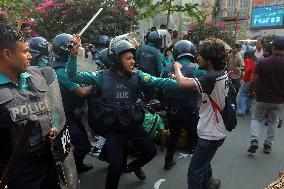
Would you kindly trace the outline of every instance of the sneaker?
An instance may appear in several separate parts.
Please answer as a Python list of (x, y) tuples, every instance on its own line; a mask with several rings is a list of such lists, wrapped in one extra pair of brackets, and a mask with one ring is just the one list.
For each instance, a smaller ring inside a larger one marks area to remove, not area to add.
[(280, 119), (277, 127), (280, 128), (282, 127), (282, 122), (284, 121), (281, 120)]
[(247, 151), (251, 153), (255, 153), (258, 148), (258, 141), (255, 139), (254, 138), (251, 142), (249, 149)]
[(101, 151), (102, 150), (96, 147), (92, 147), (89, 153), (91, 155), (97, 157), (100, 155)]
[(82, 165), (77, 165), (77, 172), (78, 174), (81, 173), (91, 170), (93, 167), (92, 165), (88, 164), (80, 164)]
[(219, 189), (221, 185), (221, 183), (220, 179), (217, 179), (212, 177), (207, 181), (206, 185), (206, 189)]
[(170, 161), (165, 161), (164, 168), (164, 170), (168, 170), (172, 168), (176, 163), (176, 161), (174, 160)]
[(263, 148), (263, 152), (267, 154), (270, 154), (271, 152), (271, 146), (267, 144), (264, 144)]
[(146, 179), (146, 175), (145, 174), (141, 168), (139, 168), (132, 171), (134, 172), (134, 173), (137, 177), (138, 178), (143, 181), (144, 180)]

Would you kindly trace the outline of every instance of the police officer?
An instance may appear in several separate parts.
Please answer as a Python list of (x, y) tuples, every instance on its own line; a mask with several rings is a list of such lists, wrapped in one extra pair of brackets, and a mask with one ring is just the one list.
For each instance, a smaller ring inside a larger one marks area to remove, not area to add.
[[(161, 52), (159, 48), (161, 47), (162, 43), (162, 36), (159, 35), (157, 31), (151, 31), (148, 37), (148, 45), (143, 45), (139, 48), (137, 50), (137, 54), (136, 52), (137, 59), (138, 69), (153, 76), (158, 77), (159, 77), (164, 67), (165, 64), (166, 66), (166, 61), (164, 56)], [(148, 102), (152, 99), (157, 99), (158, 97), (155, 88), (150, 88), (144, 91), (146, 99), (147, 103)]]
[(100, 52), (98, 56), (98, 60), (96, 60), (96, 64), (98, 65), (98, 69), (108, 69), (110, 68), (110, 64), (107, 56), (108, 52), (108, 48), (103, 49), (101, 52)]
[(42, 189), (59, 188), (54, 162), (51, 153), (50, 140), (47, 135), (53, 134), (56, 129), (51, 127), (48, 104), (46, 102), (46, 94), (48, 90), (48, 86), (47, 81), (44, 77), (40, 69), (29, 67), (32, 56), (29, 51), (28, 45), (22, 33), (15, 28), (8, 26), (0, 25), (0, 147), (1, 151), (0, 156), (0, 176), (2, 179), (2, 175), (13, 150), (14, 150), (25, 125), (30, 116), (36, 116), (37, 120), (33, 126), (32, 131), (25, 144), (19, 144), (23, 146), (23, 152), (17, 157), (17, 161), (13, 166), (12, 171), (8, 178), (8, 188), (15, 189)]
[(49, 57), (50, 51), (49, 44), (46, 39), (45, 39), (42, 37), (33, 37), (29, 42), (29, 52), (30, 52), (32, 56), (32, 60), (31, 65), (34, 66), (38, 66), (39, 68), (43, 68), (48, 66), (49, 64)]
[[(197, 141), (198, 136), (196, 130), (199, 117), (198, 115), (197, 104), (198, 97), (196, 92), (189, 90), (184, 89), (180, 89), (174, 90), (169, 89), (163, 90), (162, 101), (163, 105), (167, 107), (167, 112), (168, 124), (170, 132), (170, 135), (167, 147), (167, 152), (166, 152), (164, 168), (165, 170), (169, 170), (176, 163), (173, 157), (182, 128), (184, 128), (187, 132), (189, 141), (189, 145), (190, 150), (193, 150)], [(173, 53), (174, 59), (184, 66), (183, 67), (182, 71), (184, 75), (187, 75), (187, 77), (198, 77), (203, 75), (204, 71), (199, 70), (197, 64), (193, 63), (195, 51), (194, 45), (189, 41), (185, 40), (181, 40), (174, 45)], [(163, 72), (162, 77), (170, 77), (173, 72), (174, 74), (174, 69), (173, 64), (167, 66)]]
[(92, 57), (93, 55), (92, 59), (94, 60), (98, 60), (99, 55), (102, 50), (106, 48), (108, 48), (110, 41), (109, 42), (109, 37), (105, 35), (101, 35), (98, 40), (96, 46), (96, 50), (92, 52)]
[(128, 164), (128, 169), (133, 171), (139, 179), (144, 180), (146, 177), (141, 168), (153, 158), (156, 154), (156, 149), (149, 136), (143, 128), (142, 125), (144, 119), (144, 115), (146, 111), (145, 106), (140, 99), (140, 91), (149, 86), (155, 86), (159, 88), (177, 88), (175, 80), (158, 78), (152, 76), (141, 71), (134, 71), (134, 60), (135, 50), (134, 46), (125, 40), (118, 41), (111, 45), (108, 57), (111, 64), (111, 69), (98, 71), (94, 73), (90, 72), (77, 72), (76, 57), (80, 40), (79, 36), (74, 36), (73, 41), (77, 44), (72, 50), (72, 55), (67, 64), (68, 77), (74, 81), (91, 85), (97, 85), (99, 90), (92, 99), (94, 105), (90, 106), (92, 115), (102, 122), (96, 125), (102, 127), (101, 130), (106, 139), (106, 145), (109, 164), (105, 188), (108, 189), (117, 189), (123, 166), (123, 148), (126, 140), (130, 140), (135, 147), (143, 154)]
[(85, 97), (91, 94), (92, 88), (91, 86), (82, 87), (78, 84), (70, 81), (67, 77), (67, 73), (65, 71), (65, 66), (69, 56), (70, 52), (68, 45), (72, 45), (68, 42), (70, 42), (72, 35), (64, 33), (56, 36), (53, 41), (52, 48), (53, 53), (55, 57), (55, 61), (51, 65), (55, 70), (58, 77), (59, 85), (65, 113), (70, 132), (71, 142), (74, 146), (74, 156), (78, 174), (79, 173), (92, 169), (92, 166), (83, 163), (85, 156), (91, 150), (91, 145), (89, 141), (85, 130), (80, 120), (74, 113), (77, 108), (81, 107), (84, 103)]

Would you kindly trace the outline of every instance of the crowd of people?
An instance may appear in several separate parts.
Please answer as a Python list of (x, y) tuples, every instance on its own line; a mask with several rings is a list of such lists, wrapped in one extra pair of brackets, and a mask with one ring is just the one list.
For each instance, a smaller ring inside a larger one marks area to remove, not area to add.
[[(62, 33), (55, 36), (51, 43), (41, 36), (32, 37), (29, 27), (24, 24), (21, 29), (10, 25), (6, 15), (0, 14), (0, 145), (2, 150), (0, 157), (0, 177), (8, 176), (5, 182), (9, 189), (42, 189), (61, 188), (67, 182), (61, 174), (72, 174), (59, 169), (54, 153), (60, 146), (57, 138), (63, 130), (55, 126), (53, 107), (60, 109), (60, 103), (54, 105), (48, 96), (51, 91), (56, 98), (62, 99), (65, 121), (64, 126), (68, 127), (74, 158), (69, 164), (75, 166), (78, 174), (93, 169), (92, 165), (84, 163), (85, 156), (89, 153), (94, 154), (101, 160), (109, 164), (104, 189), (117, 189), (122, 173), (133, 173), (141, 180), (146, 180), (146, 173), (141, 169), (157, 155), (156, 146), (150, 133), (153, 129), (162, 134), (165, 128), (170, 132), (166, 147), (164, 169), (169, 170), (176, 164), (175, 153), (182, 128), (187, 131), (189, 151), (192, 155), (187, 174), (188, 189), (220, 189), (221, 180), (213, 177), (211, 161), (230, 131), (224, 111), (230, 106), (240, 118), (251, 114), (250, 138), (249, 153), (255, 153), (258, 146), (262, 121), (267, 120), (267, 136), (263, 144), (263, 152), (269, 154), (272, 150), (276, 128), (281, 126), (280, 115), (284, 101), (284, 81), (282, 75), (284, 71), (284, 38), (278, 37), (271, 43), (261, 39), (257, 40), (255, 48), (237, 42), (230, 48), (222, 39), (210, 38), (200, 41), (190, 32), (181, 38), (177, 30), (169, 30), (166, 35), (161, 35), (156, 27), (151, 28), (145, 37), (144, 43), (137, 47), (125, 39), (113, 40), (102, 34), (95, 45), (85, 45), (86, 59), (92, 59), (98, 66), (98, 70), (81, 71), (78, 66), (78, 56), (82, 43), (79, 35)], [(78, 109), (82, 108), (87, 103), (88, 125), (96, 136), (89, 136)], [(165, 111), (165, 118), (161, 119), (147, 107), (154, 101), (161, 103), (161, 109)], [(23, 143), (19, 143), (29, 124), (32, 118), (33, 126), (27, 138)], [(17, 160), (11, 166), (10, 161), (19, 145), (23, 147), (22, 152), (17, 154)], [(58, 90), (54, 90), (54, 82), (50, 82), (51, 78), (50, 73), (57, 74)], [(145, 123), (146, 115), (153, 115), (153, 123), (148, 129)], [(130, 153), (136, 157), (130, 162), (126, 161)], [(232, 88), (236, 98), (229, 99)], [(166, 26), (161, 24), (160, 29), (167, 30)], [(92, 143), (91, 137), (96, 138), (96, 144)], [(7, 167), (11, 167), (12, 171), (7, 172)], [(157, 120), (163, 124), (157, 124)]]

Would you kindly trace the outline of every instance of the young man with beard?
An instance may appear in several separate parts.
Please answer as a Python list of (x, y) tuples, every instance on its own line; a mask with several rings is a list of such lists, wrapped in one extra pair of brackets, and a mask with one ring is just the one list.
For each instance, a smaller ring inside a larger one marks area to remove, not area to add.
[(180, 86), (180, 87), (198, 91), (202, 97), (199, 112), (200, 117), (197, 128), (198, 140), (195, 150), (188, 169), (188, 189), (216, 189), (220, 187), (221, 181), (212, 177), (212, 173), (211, 162), (217, 150), (223, 143), (227, 135), (226, 129), (220, 113), (214, 110), (209, 98), (216, 102), (222, 110), (225, 106), (225, 98), (228, 92), (228, 76), (226, 72), (222, 72), (226, 64), (225, 60), (226, 56), (224, 42), (218, 39), (213, 38), (209, 38), (200, 43), (198, 51), (198, 62), (201, 69), (204, 69), (208, 72), (203, 76), (196, 78), (188, 78), (183, 76), (181, 71), (182, 65), (176, 62), (174, 63), (176, 79)]

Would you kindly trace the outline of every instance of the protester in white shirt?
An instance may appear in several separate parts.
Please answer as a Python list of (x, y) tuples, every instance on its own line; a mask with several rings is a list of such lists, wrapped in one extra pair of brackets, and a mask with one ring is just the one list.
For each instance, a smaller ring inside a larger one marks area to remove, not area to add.
[(203, 76), (198, 78), (187, 78), (183, 76), (180, 70), (182, 66), (176, 62), (174, 63), (176, 80), (182, 88), (186, 88), (198, 91), (202, 97), (199, 113), (200, 117), (197, 130), (199, 138), (192, 158), (188, 170), (188, 189), (201, 189), (208, 188), (216, 189), (220, 187), (221, 181), (212, 177), (212, 169), (210, 163), (217, 150), (223, 143), (227, 133), (221, 114), (219, 112), (215, 112), (209, 100), (209, 96), (216, 102), (221, 109), (223, 109), (225, 105), (225, 98), (228, 92), (228, 76), (226, 72), (223, 72), (226, 64), (226, 54), (224, 42), (221, 40), (213, 38), (209, 38), (200, 43), (199, 48), (198, 64), (201, 69), (205, 69), (208, 73)]
[(263, 39), (258, 39), (256, 43), (255, 49), (255, 53), (254, 54), (257, 59), (265, 57), (263, 55), (263, 46), (264, 42)]

